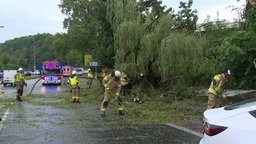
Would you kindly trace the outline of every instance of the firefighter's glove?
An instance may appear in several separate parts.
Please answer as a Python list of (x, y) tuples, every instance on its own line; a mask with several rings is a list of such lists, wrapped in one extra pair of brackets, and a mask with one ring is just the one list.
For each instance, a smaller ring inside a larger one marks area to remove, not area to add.
[(118, 101), (119, 101), (119, 95), (115, 95), (115, 100)]
[(220, 96), (224, 99), (226, 99), (228, 97), (224, 94), (223, 94)]
[(119, 93), (117, 92), (115, 96), (115, 100), (119, 101)]
[(108, 91), (110, 89), (106, 86), (109, 86), (106, 84), (104, 85), (105, 91)]

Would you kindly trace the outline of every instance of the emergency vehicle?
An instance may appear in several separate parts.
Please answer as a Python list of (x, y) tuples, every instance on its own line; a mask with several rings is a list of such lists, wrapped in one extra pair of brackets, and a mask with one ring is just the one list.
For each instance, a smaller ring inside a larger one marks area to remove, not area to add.
[(63, 66), (62, 69), (62, 73), (63, 77), (69, 77), (72, 73), (72, 67), (70, 66)]
[(61, 85), (62, 80), (61, 69), (62, 71), (62, 66), (56, 61), (45, 61), (41, 67), (42, 71), (42, 76), (41, 81), (42, 79), (42, 85), (48, 85), (52, 84)]

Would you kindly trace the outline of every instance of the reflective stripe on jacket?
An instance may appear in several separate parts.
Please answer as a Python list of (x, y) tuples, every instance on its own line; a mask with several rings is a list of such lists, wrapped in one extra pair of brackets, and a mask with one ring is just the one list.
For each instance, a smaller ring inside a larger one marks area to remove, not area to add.
[(114, 78), (111, 77), (111, 75), (109, 75), (105, 77), (104, 78), (102, 81), (102, 85), (110, 91), (114, 93), (113, 94), (119, 95), (121, 88), (121, 81), (115, 81)]
[[(222, 93), (221, 86), (222, 88), (222, 84), (224, 79), (221, 74), (217, 74), (219, 75), (214, 76), (214, 80), (212, 81), (209, 90), (208, 88), (208, 93), (211, 93), (215, 95), (220, 94)], [(214, 85), (214, 81), (218, 82), (216, 84), (218, 85)]]

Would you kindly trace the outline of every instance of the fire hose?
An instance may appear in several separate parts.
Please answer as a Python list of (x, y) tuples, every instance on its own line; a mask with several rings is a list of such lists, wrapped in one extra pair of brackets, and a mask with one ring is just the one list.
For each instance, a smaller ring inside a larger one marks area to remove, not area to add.
[(30, 96), (31, 94), (34, 89), (34, 88), (38, 82), (43, 78), (41, 77), (34, 83), (36, 84), (33, 84), (32, 88), (29, 94)]

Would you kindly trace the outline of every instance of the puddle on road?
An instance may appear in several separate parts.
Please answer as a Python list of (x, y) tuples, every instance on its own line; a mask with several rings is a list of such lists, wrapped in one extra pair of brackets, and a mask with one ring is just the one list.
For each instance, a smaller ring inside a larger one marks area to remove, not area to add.
[(41, 94), (57, 94), (59, 91), (60, 93), (61, 87), (59, 86), (48, 85), (46, 86), (42, 86), (41, 89)]

